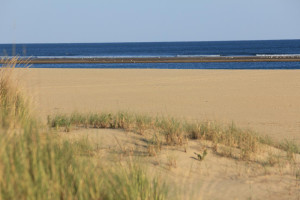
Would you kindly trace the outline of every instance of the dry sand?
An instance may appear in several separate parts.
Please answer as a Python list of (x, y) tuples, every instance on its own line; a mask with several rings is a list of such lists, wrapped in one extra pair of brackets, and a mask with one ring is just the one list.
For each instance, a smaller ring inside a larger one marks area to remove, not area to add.
[[(203, 146), (209, 146), (209, 142), (201, 141), (189, 141), (185, 152), (183, 147), (176, 147), (164, 146), (161, 152), (151, 158), (147, 152), (147, 143), (145, 139), (147, 135), (142, 136), (134, 133), (108, 129), (81, 129), (79, 130), (74, 130), (67, 134), (64, 131), (61, 136), (69, 140), (76, 140), (83, 137), (87, 137), (91, 144), (99, 148), (95, 156), (94, 154), (95, 161), (103, 163), (103, 160), (109, 160), (114, 163), (118, 162), (125, 163), (129, 160), (132, 160), (143, 163), (148, 171), (148, 176), (159, 176), (169, 187), (169, 199), (211, 199), (222, 200), (226, 199), (230, 200), (235, 199), (259, 199), (263, 200), (268, 199), (272, 200), (295, 199), (300, 199), (300, 179), (295, 176), (295, 170), (300, 170), (297, 168), (300, 159), (297, 156), (295, 166), (285, 162), (275, 166), (263, 165), (253, 162), (247, 162), (219, 156), (212, 152), (211, 148), (208, 148), (208, 153), (203, 161), (198, 161), (193, 152), (200, 152)], [(272, 149), (271, 152), (276, 152)]]
[(251, 128), (263, 134), (267, 134), (277, 139), (289, 138), (300, 142), (300, 70), (194, 70), (130, 69), (30, 69), (21, 71), (21, 79), (25, 81), (24, 85), (30, 92), (37, 103), (37, 110), (42, 119), (46, 119), (47, 114), (60, 113), (69, 113), (76, 110), (81, 112), (116, 111), (122, 110), (157, 115), (167, 115), (190, 120), (215, 120), (225, 123), (235, 122), (239, 126)]

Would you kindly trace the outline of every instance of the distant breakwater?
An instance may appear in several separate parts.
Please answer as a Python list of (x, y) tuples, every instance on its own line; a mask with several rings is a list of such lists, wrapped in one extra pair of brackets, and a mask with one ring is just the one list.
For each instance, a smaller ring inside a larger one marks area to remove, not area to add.
[[(295, 56), (291, 55), (287, 56), (283, 55), (271, 55), (269, 56), (237, 56), (203, 57), (145, 57), (133, 58), (135, 57), (130, 58), (126, 57), (122, 58), (121, 57), (115, 58), (77, 58), (79, 57), (73, 58), (25, 58), (27, 59), (19, 58), (18, 61), (19, 64), (56, 64), (89, 63), (184, 63), (219, 62), (300, 62), (300, 55)], [(4, 58), (0, 60), (0, 64), (4, 64), (12, 58)]]

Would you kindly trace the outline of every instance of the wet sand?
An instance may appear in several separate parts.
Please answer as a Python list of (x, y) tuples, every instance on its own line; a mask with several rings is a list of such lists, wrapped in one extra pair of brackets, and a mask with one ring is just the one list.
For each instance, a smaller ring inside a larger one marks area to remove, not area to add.
[(40, 117), (45, 121), (48, 114), (63, 113), (69, 113), (75, 111), (83, 112), (116, 111), (122, 110), (147, 114), (172, 116), (189, 120), (216, 120), (222, 123), (230, 123), (235, 122), (238, 126), (247, 127), (280, 140), (285, 138), (294, 139), (300, 144), (300, 70), (182, 70), (128, 69), (18, 69), (22, 84), (29, 90), (30, 94), (34, 94), (33, 98), (37, 105), (36, 110)]

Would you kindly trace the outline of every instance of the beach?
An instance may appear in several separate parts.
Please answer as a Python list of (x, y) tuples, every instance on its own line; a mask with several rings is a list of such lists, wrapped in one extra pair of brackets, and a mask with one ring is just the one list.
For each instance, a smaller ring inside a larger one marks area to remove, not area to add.
[(245, 200), (300, 200), (300, 38), (299, 13), (300, 1), (242, 1), (238, 2), (210, 1), (78, 1), (71, 3), (55, 0), (51, 1), (4, 1), (1, 12), (4, 17), (0, 22), (2, 26), (0, 41), (0, 200), (28, 199), (123, 200)]
[(83, 112), (97, 112), (106, 111), (110, 112), (127, 111), (135, 113), (149, 114), (153, 116), (168, 116), (189, 121), (203, 121), (210, 120), (225, 124), (235, 123), (237, 126), (254, 130), (261, 134), (268, 135), (277, 140), (292, 139), (300, 144), (300, 71), (292, 70), (192, 70), (134, 69), (32, 69), (18, 69), (18, 75), (23, 86), (29, 94), (33, 94), (32, 98), (36, 105), (35, 111), (45, 122), (48, 114), (69, 113), (74, 111)]

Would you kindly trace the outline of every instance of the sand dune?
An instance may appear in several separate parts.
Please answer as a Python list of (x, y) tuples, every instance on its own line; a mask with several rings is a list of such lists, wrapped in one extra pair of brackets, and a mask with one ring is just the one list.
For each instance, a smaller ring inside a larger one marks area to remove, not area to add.
[[(168, 199), (244, 199), (299, 199), (299, 179), (293, 174), (294, 166), (283, 161), (279, 166), (262, 165), (258, 163), (238, 160), (217, 155), (213, 152), (211, 148), (208, 148), (208, 154), (203, 161), (198, 161), (193, 152), (199, 152), (203, 146), (210, 146), (208, 141), (189, 141), (185, 152), (183, 147), (164, 146), (161, 151), (155, 156), (149, 156), (147, 149), (147, 134), (143, 135), (139, 135), (131, 132), (125, 132), (121, 130), (101, 129), (80, 129), (74, 130), (67, 134), (64, 132), (60, 135), (67, 140), (76, 140), (83, 137), (88, 138), (91, 144), (101, 148), (100, 149), (94, 159), (101, 158), (98, 160), (109, 160), (113, 162), (122, 162), (126, 163), (126, 159), (132, 159), (140, 162), (147, 167), (148, 175), (158, 175), (166, 182), (170, 189)], [(299, 157), (297, 156), (297, 165), (299, 162)]]

